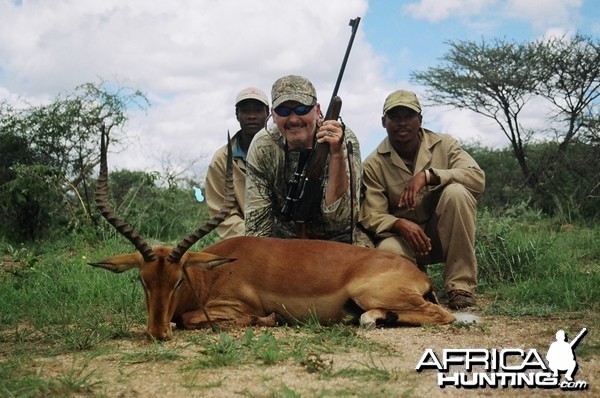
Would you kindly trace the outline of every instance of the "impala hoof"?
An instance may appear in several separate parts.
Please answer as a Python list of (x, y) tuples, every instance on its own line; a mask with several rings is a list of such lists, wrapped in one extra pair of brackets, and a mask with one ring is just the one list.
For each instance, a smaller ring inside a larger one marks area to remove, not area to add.
[(482, 322), (481, 318), (478, 316), (474, 314), (466, 312), (455, 312), (453, 314), (456, 319), (456, 321), (454, 322), (469, 323), (478, 324)]
[(366, 313), (363, 313), (360, 318), (360, 323), (361, 327), (368, 331), (375, 329), (376, 325), (376, 321), (373, 317)]

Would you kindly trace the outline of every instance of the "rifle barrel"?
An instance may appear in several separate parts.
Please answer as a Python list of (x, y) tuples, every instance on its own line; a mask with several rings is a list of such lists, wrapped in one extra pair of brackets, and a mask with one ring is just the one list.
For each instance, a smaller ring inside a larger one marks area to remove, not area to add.
[[(299, 163), (298, 170), (302, 170), (302, 172), (297, 171), (289, 185), (288, 192), (284, 205), (279, 214), (287, 221), (291, 218), (300, 228), (298, 233), (298, 237), (307, 238), (305, 224), (308, 220), (310, 211), (321, 198), (320, 190), (321, 190), (320, 178), (325, 166), (329, 151), (329, 144), (318, 145), (316, 140), (310, 156), (305, 165)], [(341, 67), (325, 118), (325, 120), (337, 120), (341, 111), (342, 101), (337, 95), (356, 32), (360, 21), (360, 16), (354, 19), (351, 19), (349, 24), (352, 28), (352, 32)]]
[(577, 336), (571, 341), (570, 346), (572, 347), (576, 346), (579, 342), (587, 333), (587, 328), (583, 328)]
[(360, 21), (360, 16), (350, 20), (349, 24), (352, 28), (352, 32), (345, 54), (335, 86), (332, 95), (332, 99), (337, 95), (345, 69), (347, 62), (353, 43)]

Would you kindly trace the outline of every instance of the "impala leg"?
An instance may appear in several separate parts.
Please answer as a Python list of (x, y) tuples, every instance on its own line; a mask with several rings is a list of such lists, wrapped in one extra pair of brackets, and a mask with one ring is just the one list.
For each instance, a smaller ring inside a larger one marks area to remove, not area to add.
[(386, 311), (379, 309), (372, 309), (363, 313), (360, 317), (360, 323), (361, 327), (365, 328), (366, 331), (371, 330), (375, 328), (377, 320), (386, 320)]
[(238, 326), (259, 326), (272, 327), (277, 326), (277, 317), (275, 313), (271, 313), (269, 316), (246, 315), (230, 317), (215, 315), (210, 315), (210, 321), (207, 319), (203, 311), (199, 310), (195, 310), (182, 314), (181, 319), (183, 325), (185, 329), (201, 329), (210, 327), (210, 323), (230, 322)]
[[(420, 326), (425, 324), (436, 325), (440, 325), (452, 323), (457, 319), (454, 316), (439, 305), (427, 301), (419, 294), (406, 292), (401, 295), (386, 296), (365, 295), (356, 299), (356, 302), (366, 311), (361, 316), (360, 322), (363, 327), (372, 329), (375, 325), (377, 321), (386, 321), (386, 323), (405, 324)], [(390, 300), (390, 296), (395, 297), (395, 300)]]
[(415, 307), (407, 309), (390, 309), (389, 312), (394, 313), (397, 317), (397, 323), (402, 323), (419, 326), (427, 324), (432, 325), (442, 325), (449, 324), (455, 321), (456, 319), (452, 314), (440, 306), (424, 300), (421, 304)]
[(386, 324), (404, 324), (418, 326), (427, 324), (432, 325), (440, 325), (449, 324), (457, 320), (453, 315), (437, 305), (429, 302), (424, 302), (421, 306), (409, 309), (404, 309), (400, 310), (396, 309), (371, 309), (363, 313), (360, 318), (360, 325), (367, 330), (371, 330), (375, 328), (378, 320)]
[[(196, 310), (194, 311), (186, 312), (181, 315), (181, 325), (186, 329), (198, 329), (210, 327), (209, 322), (202, 310)], [(211, 321), (216, 321), (216, 320), (211, 317)]]
[(278, 325), (276, 313), (271, 313), (270, 315), (263, 317), (258, 316), (254, 315), (249, 315), (239, 318), (234, 319), (233, 321), (236, 325), (241, 326), (255, 326), (274, 327)]

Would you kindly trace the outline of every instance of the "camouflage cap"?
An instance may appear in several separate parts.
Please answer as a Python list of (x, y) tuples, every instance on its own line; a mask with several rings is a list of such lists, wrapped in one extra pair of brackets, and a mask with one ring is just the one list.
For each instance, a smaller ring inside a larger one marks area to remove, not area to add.
[(311, 105), (315, 104), (317, 99), (316, 95), (316, 91), (312, 83), (307, 79), (301, 76), (292, 75), (288, 75), (277, 80), (273, 85), (271, 93), (273, 106), (275, 108), (287, 101), (295, 101), (305, 105)]
[(268, 107), (269, 105), (269, 101), (267, 96), (262, 90), (253, 87), (249, 87), (241, 91), (237, 95), (235, 104), (236, 106), (242, 101), (251, 99), (259, 101), (264, 104)]
[(421, 105), (415, 93), (404, 90), (397, 90), (388, 95), (384, 103), (383, 110), (384, 115), (391, 109), (395, 107), (401, 106), (406, 107), (413, 110), (418, 113), (421, 113)]

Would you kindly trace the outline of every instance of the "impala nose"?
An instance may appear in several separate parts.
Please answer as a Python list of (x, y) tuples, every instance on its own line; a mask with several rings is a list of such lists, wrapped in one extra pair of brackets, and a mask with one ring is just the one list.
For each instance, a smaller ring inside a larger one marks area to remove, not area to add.
[(173, 335), (172, 333), (171, 326), (169, 325), (165, 328), (158, 328), (154, 330), (149, 329), (146, 331), (147, 337), (151, 340), (167, 341), (172, 339)]

